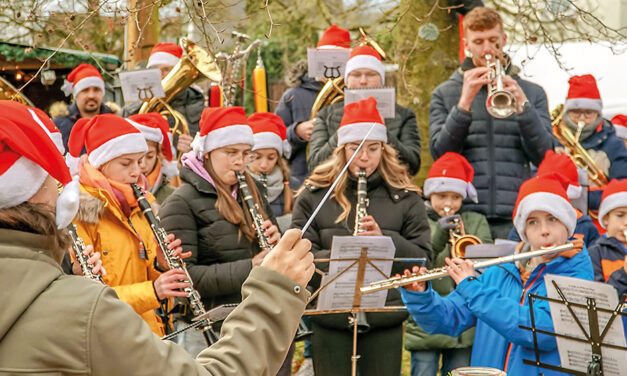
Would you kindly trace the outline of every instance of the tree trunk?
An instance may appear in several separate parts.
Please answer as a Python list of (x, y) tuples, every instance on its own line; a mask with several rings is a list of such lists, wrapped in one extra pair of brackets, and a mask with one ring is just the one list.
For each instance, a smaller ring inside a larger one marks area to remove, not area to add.
[[(413, 0), (401, 0), (400, 10), (408, 10), (402, 17), (394, 32), (395, 59), (399, 66), (397, 82), (397, 89), (398, 103), (413, 109), (416, 113), (421, 139), (421, 169), (413, 180), (421, 187), (428, 171), (433, 162), (429, 148), (429, 105), (432, 91), (441, 83), (445, 81), (459, 65), (458, 53), (459, 49), (459, 31), (457, 18), (446, 9), (442, 9), (437, 6), (438, 0), (417, 1)], [(436, 28), (440, 33), (433, 32)], [(427, 32), (431, 26), (432, 32)]]
[(159, 21), (158, 6), (154, 6), (150, 0), (129, 0), (129, 9), (131, 9), (127, 22), (127, 70), (133, 70), (139, 62), (148, 59), (152, 47), (158, 42), (159, 30)]

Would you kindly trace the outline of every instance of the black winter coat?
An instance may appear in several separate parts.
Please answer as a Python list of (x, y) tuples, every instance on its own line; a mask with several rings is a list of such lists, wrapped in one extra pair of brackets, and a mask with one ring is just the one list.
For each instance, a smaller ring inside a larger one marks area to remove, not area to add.
[[(69, 114), (66, 116), (57, 117), (52, 120), (57, 127), (60, 131), (62, 135), (62, 139), (65, 150), (68, 151), (68, 145), (69, 136), (73, 127), (75, 123), (81, 116), (79, 111), (75, 102), (68, 107)], [(100, 108), (99, 114), (114, 113), (107, 105), (102, 104)], [(86, 153), (84, 148), (81, 153), (82, 154)]]
[(289, 159), (291, 167), (291, 174), (298, 182), (300, 186), (308, 174), (306, 155), (307, 142), (299, 137), (295, 132), (296, 125), (305, 121), (310, 120), (311, 110), (317, 96), (324, 83), (304, 75), (300, 79), (302, 82), (299, 86), (288, 89), (282, 96), (276, 109), (275, 114), (281, 117), (287, 128), (287, 139), (292, 148), (291, 155)]
[[(192, 256), (185, 260), (195, 288), (198, 290), (207, 309), (226, 303), (237, 303), (241, 301), (241, 288), (244, 281), (248, 276), (252, 268), (252, 257), (261, 251), (256, 241), (250, 242), (243, 234), (239, 235), (239, 227), (227, 221), (216, 209), (217, 193), (213, 185), (186, 167), (182, 167), (180, 175), (183, 183), (163, 204), (159, 212), (161, 223), (166, 232), (175, 234), (176, 238), (181, 239), (183, 250), (192, 252)], [(264, 201), (264, 209), (272, 221), (276, 222), (268, 205)], [(241, 206), (241, 198), (238, 194), (238, 200)]]
[(524, 92), (531, 106), (520, 114), (516, 114), (504, 119), (493, 118), (488, 113), (485, 107), (487, 92), (485, 85), (476, 95), (471, 106), (471, 112), (463, 111), (457, 107), (461, 94), (463, 81), (463, 71), (474, 67), (468, 58), (460, 70), (455, 71), (448, 80), (440, 85), (433, 91), (430, 106), (430, 149), (434, 160), (449, 151), (462, 154), (474, 168), (475, 174), (473, 184), (478, 191), (479, 204), (467, 204), (467, 209), (483, 214), (489, 219), (494, 218), (511, 219), (519, 188), (523, 181), (531, 177), (530, 163), (538, 165), (544, 157), (545, 152), (553, 147), (550, 117), (548, 111), (546, 96), (542, 88), (536, 84), (523, 80), (517, 75), (512, 75)]
[[(431, 252), (430, 235), (430, 229), (423, 200), (417, 193), (405, 190), (394, 189), (388, 186), (376, 171), (368, 179), (368, 193), (369, 205), (366, 212), (374, 217), (384, 235), (391, 236), (396, 248), (395, 257), (416, 258), (428, 258)], [(352, 207), (346, 222), (334, 223), (342, 210), (339, 204), (333, 199), (329, 199), (323, 206), (304, 236), (312, 242), (312, 248), (315, 258), (329, 258), (333, 235), (352, 235), (355, 218), (354, 210), (356, 199), (356, 180), (350, 176), (345, 193)], [(308, 185), (296, 199), (293, 214), (291, 228), (302, 228), (326, 192), (328, 188), (318, 188)], [(386, 305), (402, 305), (400, 294), (394, 289), (388, 292)], [(393, 262), (392, 274), (402, 273), (405, 268), (409, 268), (416, 263)], [(321, 269), (324, 265), (316, 264)]]
[[(420, 139), (415, 113), (411, 109), (395, 104), (395, 117), (384, 119), (387, 131), (388, 143), (397, 150), (399, 161), (407, 165), (410, 175), (414, 175), (420, 169), (420, 152), (421, 148)], [(319, 111), (314, 121), (314, 126), (310, 142), (307, 163), (310, 171), (329, 157), (337, 146), (338, 138), (337, 133), (344, 111), (344, 100), (326, 107)]]

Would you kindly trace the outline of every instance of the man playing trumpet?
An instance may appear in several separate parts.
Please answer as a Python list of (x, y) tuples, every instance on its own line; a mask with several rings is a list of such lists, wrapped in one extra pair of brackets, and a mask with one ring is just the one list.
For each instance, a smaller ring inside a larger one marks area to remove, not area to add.
[[(490, 8), (476, 7), (465, 16), (463, 23), (467, 56), (460, 68), (453, 73), (449, 79), (434, 90), (430, 105), (430, 149), (435, 160), (449, 151), (461, 154), (470, 162), (476, 173), (473, 183), (478, 191), (478, 204), (469, 204), (468, 209), (485, 215), (492, 229), (493, 237), (505, 238), (511, 226), (511, 217), (518, 190), (523, 181), (530, 176), (529, 163), (539, 164), (547, 150), (553, 147), (546, 97), (541, 87), (523, 80), (511, 71), (508, 58), (502, 50), (507, 38), (500, 15)], [(506, 74), (495, 78), (502, 80), (503, 89), (513, 97), (513, 114), (505, 118), (493, 118), (486, 108), (487, 84), (495, 84), (490, 79), (494, 72), (486, 66), (488, 54), (491, 61), (505, 61), (504, 70)]]

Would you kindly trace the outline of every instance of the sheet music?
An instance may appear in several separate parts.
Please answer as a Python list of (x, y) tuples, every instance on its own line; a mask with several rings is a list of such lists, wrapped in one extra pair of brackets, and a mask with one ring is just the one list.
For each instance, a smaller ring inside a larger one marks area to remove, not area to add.
[[(548, 297), (557, 299), (561, 299), (551, 281), (555, 281), (569, 302), (586, 304), (586, 297), (595, 297), (597, 307), (614, 310), (618, 303), (617, 291), (609, 284), (550, 274), (545, 276), (545, 281)], [(557, 342), (562, 367), (580, 371), (585, 373), (591, 358), (591, 348), (589, 344), (558, 337)], [(570, 314), (567, 307), (562, 304), (549, 302), (555, 332), (581, 338), (585, 338), (575, 321)], [(619, 376), (627, 369), (627, 352), (620, 350), (601, 347), (604, 376), (614, 375)], [(621, 346), (626, 346), (625, 336), (622, 319), (619, 315), (613, 322), (611, 327), (604, 339), (603, 343)], [(587, 309), (573, 307), (574, 312), (585, 329), (589, 332)], [(599, 333), (602, 333), (611, 315), (607, 313), (598, 312)]]
[(118, 73), (125, 102), (132, 102), (150, 99), (151, 98), (161, 98), (166, 97), (161, 82), (160, 69), (152, 68), (154, 69), (149, 69), (129, 71)]
[(382, 118), (395, 118), (395, 87), (379, 87), (381, 88), (345, 89), (345, 104), (352, 103), (361, 100), (366, 99), (371, 96), (377, 101), (377, 109)]
[[(330, 259), (356, 259), (360, 257), (362, 248), (368, 247), (368, 259), (386, 259), (382, 260), (372, 261), (386, 276), (381, 275), (372, 265), (366, 264), (364, 279), (364, 285), (386, 278), (390, 275), (395, 251), (395, 247), (390, 237), (386, 236), (333, 236)], [(355, 264), (327, 287), (321, 290), (318, 300), (317, 309), (324, 310), (351, 309), (353, 302), (358, 269), (358, 264)], [(361, 308), (383, 308), (387, 295), (387, 290), (374, 293), (362, 295)], [(329, 266), (329, 272), (322, 277), (322, 286), (350, 265), (354, 260), (330, 261)]]
[(308, 67), (308, 71), (307, 75), (312, 78), (317, 77), (332, 78), (343, 77), (345, 71), (346, 63), (350, 55), (350, 49), (341, 48), (333, 49), (325, 49), (307, 48)]

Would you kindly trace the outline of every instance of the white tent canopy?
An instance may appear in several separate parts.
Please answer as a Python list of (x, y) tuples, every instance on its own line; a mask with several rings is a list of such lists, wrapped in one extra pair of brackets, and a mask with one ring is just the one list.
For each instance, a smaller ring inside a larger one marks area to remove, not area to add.
[(617, 114), (627, 114), (627, 54), (625, 50), (625, 44), (621, 42), (612, 51), (610, 43), (593, 44), (586, 42), (580, 43), (565, 43), (557, 46), (561, 63), (568, 71), (561, 68), (552, 52), (545, 45), (515, 45), (507, 48), (514, 64), (521, 68), (521, 77), (541, 85), (546, 92), (549, 104), (549, 110), (560, 104), (564, 103), (568, 89), (568, 79), (573, 75), (591, 74), (596, 78), (603, 104), (603, 117), (610, 119)]

